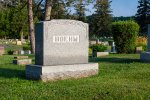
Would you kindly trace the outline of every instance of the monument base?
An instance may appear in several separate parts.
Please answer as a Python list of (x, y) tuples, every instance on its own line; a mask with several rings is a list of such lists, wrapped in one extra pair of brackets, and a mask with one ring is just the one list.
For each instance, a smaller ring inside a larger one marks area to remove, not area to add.
[(36, 80), (48, 81), (61, 80), (73, 78), (78, 78), (87, 77), (89, 76), (98, 74), (99, 67), (98, 69), (98, 63), (90, 63), (86, 64), (82, 64), (66, 65), (50, 66), (34, 65), (27, 65), (26, 68), (26, 77), (27, 79)]
[(140, 58), (141, 61), (146, 62), (150, 62), (150, 52), (144, 52), (146, 53), (141, 53)]

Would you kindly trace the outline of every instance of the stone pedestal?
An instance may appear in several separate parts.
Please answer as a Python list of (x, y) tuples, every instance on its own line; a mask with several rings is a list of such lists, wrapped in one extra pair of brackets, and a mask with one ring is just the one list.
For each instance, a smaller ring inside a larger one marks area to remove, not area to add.
[(32, 79), (37, 80), (48, 81), (61, 80), (74, 78), (77, 79), (75, 78), (87, 77), (93, 75), (98, 74), (98, 63), (89, 63), (87, 64), (80, 64), (68, 65), (64, 65), (50, 66), (34, 65), (27, 65), (26, 68), (26, 75), (27, 79)]
[(88, 51), (89, 47), (88, 24), (80, 21), (70, 20), (53, 20), (51, 21), (47, 21), (41, 22), (36, 25), (35, 44), (35, 65), (27, 65), (26, 68), (26, 75), (27, 79), (31, 79), (36, 80), (34, 79), (40, 80), (40, 79), (44, 81), (59, 80), (67, 79), (72, 78), (79, 78), (97, 74), (98, 72), (98, 63), (88, 63)]
[(140, 58), (141, 61), (144, 62), (150, 62), (150, 52), (144, 52), (146, 53), (141, 53)]

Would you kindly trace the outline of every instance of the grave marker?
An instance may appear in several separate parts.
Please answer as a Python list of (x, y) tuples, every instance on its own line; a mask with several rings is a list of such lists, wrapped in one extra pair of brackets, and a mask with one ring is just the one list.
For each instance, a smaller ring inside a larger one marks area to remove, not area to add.
[(0, 55), (3, 55), (5, 52), (5, 50), (3, 46), (0, 46)]
[(62, 79), (75, 78), (86, 77), (92, 75), (94, 75), (98, 73), (98, 64), (96, 63), (88, 63), (88, 49), (89, 45), (88, 36), (88, 24), (84, 23), (80, 21), (68, 20), (53, 20), (51, 21), (47, 21), (38, 23), (36, 27), (36, 34), (35, 38), (36, 42), (35, 57), (35, 65), (30, 65), (26, 66), (26, 77), (29, 79), (41, 79), (44, 81)]

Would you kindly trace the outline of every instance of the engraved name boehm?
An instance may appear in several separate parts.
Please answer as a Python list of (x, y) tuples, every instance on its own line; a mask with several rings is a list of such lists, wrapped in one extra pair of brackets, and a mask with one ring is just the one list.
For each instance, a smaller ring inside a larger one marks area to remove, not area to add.
[(65, 36), (53, 36), (53, 43), (79, 43), (80, 40), (79, 35), (68, 35), (70, 36), (67, 35)]

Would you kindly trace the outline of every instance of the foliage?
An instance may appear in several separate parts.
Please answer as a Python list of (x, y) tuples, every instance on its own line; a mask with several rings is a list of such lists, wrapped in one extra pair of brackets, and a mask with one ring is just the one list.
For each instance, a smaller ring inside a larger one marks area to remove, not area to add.
[(9, 50), (7, 51), (8, 55), (13, 55), (14, 51), (13, 50)]
[(93, 22), (90, 28), (91, 28), (93, 34), (95, 34), (100, 37), (109, 36), (111, 36), (111, 29), (112, 17), (111, 12), (112, 12), (110, 8), (111, 1), (109, 0), (96, 0), (95, 8), (96, 10), (95, 14), (93, 15), (94, 17), (92, 22)]
[(131, 20), (135, 20), (135, 16), (123, 17), (125, 16), (122, 16), (118, 17), (113, 17), (113, 22), (120, 21), (126, 21)]
[(6, 8), (1, 10), (0, 13), (0, 21), (1, 19), (0, 25), (1, 23), (0, 28), (0, 38), (20, 38), (20, 33), (22, 32), (27, 33), (28, 29), (27, 28), (27, 9), (23, 6), (25, 6), (25, 2), (23, 0), (20, 4), (18, 1), (18, 4), (7, 7)]
[[(51, 13), (51, 19), (63, 19), (67, 18), (68, 13), (68, 9), (67, 8), (70, 4), (69, 3), (71, 2), (65, 2), (62, 0), (53, 0), (52, 13), (51, 11), (52, 15)], [(68, 0), (66, 0), (66, 1), (67, 1)]]
[(108, 40), (109, 45), (112, 46), (112, 45), (114, 41), (115, 40)]
[(142, 46), (143, 51), (147, 51), (148, 49), (148, 41), (147, 37), (138, 37), (136, 41), (136, 47), (138, 47)]
[(70, 18), (73, 19), (85, 22), (87, 21), (85, 12), (89, 10), (87, 7), (87, 6), (95, 1), (96, 0), (72, 0), (71, 7), (73, 7), (75, 11), (76, 12), (72, 15), (70, 15)]
[[(45, 1), (47, 0), (41, 0), (42, 2), (38, 8), (40, 9), (36, 9), (37, 11), (35, 12), (40, 12), (40, 14), (44, 14), (45, 12), (46, 7), (46, 3), (51, 3), (50, 4), (49, 7), (50, 5), (52, 9), (50, 13), (50, 18), (53, 19), (66, 19), (70, 18), (70, 13), (71, 11), (70, 10), (73, 3), (74, 2), (76, 1), (72, 0), (50, 0), (47, 2)], [(40, 21), (41, 19), (43, 21), (44, 20), (44, 16), (42, 15), (40, 15), (41, 17)], [(37, 6), (39, 3), (40, 2), (36, 2)]]
[(133, 53), (135, 49), (137, 36), (138, 36), (139, 29), (139, 25), (135, 22), (131, 21), (117, 21), (119, 22), (114, 22), (112, 26), (112, 31), (114, 40), (116, 45), (116, 49), (118, 53)]
[(147, 26), (148, 28), (147, 24), (150, 24), (150, 12), (149, 14), (150, 10), (150, 0), (139, 0), (138, 2), (139, 4), (137, 8), (138, 8), (136, 16), (136, 20), (140, 26), (140, 32), (141, 34), (139, 35), (147, 35), (147, 30), (148, 30)]
[(77, 18), (75, 19), (85, 22), (86, 21), (86, 17), (85, 13), (86, 9), (85, 7), (86, 3), (85, 4), (84, 0), (76, 0), (75, 7), (76, 13), (75, 14)]
[(91, 45), (90, 47), (93, 51), (94, 52), (105, 52), (103, 51), (107, 50), (107, 46), (106, 46), (99, 44), (93, 44), (95, 45)]
[(138, 37), (136, 41), (136, 44), (146, 44), (147, 46), (148, 42), (148, 38), (146, 37)]
[(136, 44), (136, 47), (142, 47), (143, 52), (144, 51), (148, 51), (148, 45), (146, 44)]
[(89, 48), (88, 52), (90, 57), (92, 54), (92, 48)]
[(0, 37), (4, 37), (3, 38), (9, 35), (9, 30), (10, 28), (9, 21), (10, 23), (9, 18), (10, 16), (9, 11), (11, 10), (5, 10), (5, 12), (4, 14), (2, 10), (0, 13), (0, 25), (1, 23), (0, 28)]
[(31, 47), (29, 45), (25, 45), (24, 47), (23, 45), (23, 50), (31, 50)]

